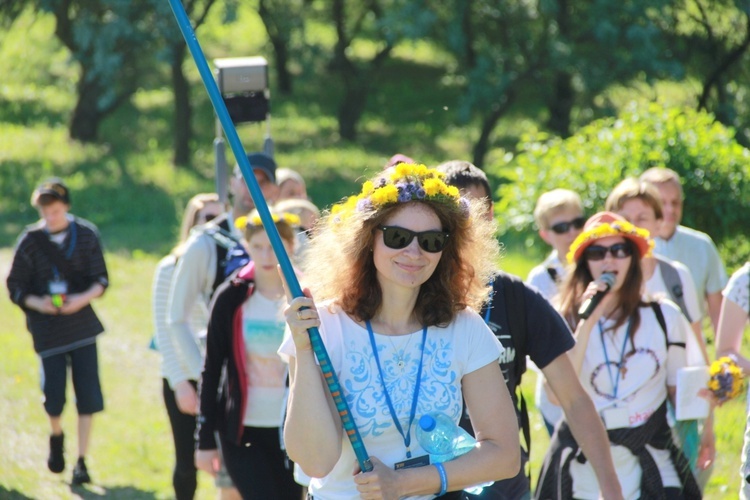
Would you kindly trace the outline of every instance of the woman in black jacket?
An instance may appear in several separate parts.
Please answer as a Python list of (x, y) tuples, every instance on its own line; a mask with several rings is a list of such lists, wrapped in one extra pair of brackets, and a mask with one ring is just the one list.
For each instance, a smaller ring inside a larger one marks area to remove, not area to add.
[[(222, 285), (215, 294), (208, 327), (206, 359), (201, 379), (198, 443), (195, 459), (197, 467), (214, 475), (218, 469), (219, 446), (228, 472), (243, 499), (281, 499), (300, 500), (302, 487), (294, 482), (292, 468), (280, 446), (279, 430), (286, 386), (287, 367), (276, 352), (283, 338), (285, 324), (282, 312), (286, 301), (274, 251), (257, 213), (251, 213), (248, 217), (238, 219), (237, 223), (244, 226), (251, 262)], [(290, 214), (273, 214), (273, 219), (288, 253), (292, 253), (295, 240), (295, 227), (299, 225), (298, 217)]]

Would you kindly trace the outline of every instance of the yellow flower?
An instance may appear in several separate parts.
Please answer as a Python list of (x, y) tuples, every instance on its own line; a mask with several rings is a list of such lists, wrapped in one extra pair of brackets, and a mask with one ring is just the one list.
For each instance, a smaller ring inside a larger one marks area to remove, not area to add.
[(247, 223), (247, 216), (241, 216), (236, 219), (234, 223), (236, 228), (242, 230), (244, 229)]
[(374, 191), (374, 185), (372, 181), (368, 180), (363, 185), (362, 189), (361, 194), (368, 196)]
[(391, 203), (395, 203), (398, 199), (398, 190), (393, 184), (388, 184), (384, 186), (375, 190), (371, 196), (371, 200), (374, 205), (383, 205)]
[(424, 181), (423, 186), (425, 192), (427, 196), (435, 196), (441, 193), (442, 189), (441, 188), (445, 185), (442, 181), (438, 179), (431, 178)]

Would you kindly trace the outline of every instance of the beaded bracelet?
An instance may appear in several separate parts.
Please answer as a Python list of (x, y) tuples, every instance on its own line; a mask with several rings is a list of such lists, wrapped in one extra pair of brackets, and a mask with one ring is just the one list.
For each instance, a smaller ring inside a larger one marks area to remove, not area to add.
[(439, 473), (441, 486), (438, 496), (444, 495), (447, 491), (448, 485), (448, 481), (446, 472), (442, 463), (436, 463), (432, 465), (434, 465)]

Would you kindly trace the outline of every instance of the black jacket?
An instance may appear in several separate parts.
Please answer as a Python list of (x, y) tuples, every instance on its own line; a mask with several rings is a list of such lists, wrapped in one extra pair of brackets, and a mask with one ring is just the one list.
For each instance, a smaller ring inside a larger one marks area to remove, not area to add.
[(241, 322), (242, 318), (241, 306), (254, 291), (254, 264), (251, 263), (238, 271), (218, 288), (212, 300), (210, 320), (208, 325), (206, 357), (200, 383), (200, 414), (198, 418), (198, 449), (209, 450), (217, 448), (214, 431), (218, 431), (230, 441), (240, 444), (244, 429), (244, 416), (247, 394), (247, 375), (245, 367), (245, 348)]

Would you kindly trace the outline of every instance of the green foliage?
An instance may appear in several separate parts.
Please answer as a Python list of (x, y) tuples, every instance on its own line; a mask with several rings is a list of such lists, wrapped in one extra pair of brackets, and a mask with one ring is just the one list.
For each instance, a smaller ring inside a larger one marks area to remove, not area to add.
[[(615, 118), (600, 119), (584, 127), (571, 137), (563, 140), (538, 133), (525, 136), (519, 147), (519, 153), (504, 164), (497, 165), (493, 170), (506, 180), (499, 190), (500, 201), (499, 212), (505, 215), (502, 220), (506, 227), (524, 231), (532, 230), (534, 205), (540, 193), (558, 187), (568, 188), (580, 194), (589, 213), (601, 209), (610, 190), (625, 177), (638, 175), (649, 167), (662, 166), (674, 169), (682, 178), (686, 202), (683, 223), (709, 233), (719, 245), (732, 240), (734, 249), (741, 245), (735, 239), (747, 237), (747, 218), (750, 211), (750, 152), (735, 141), (732, 130), (715, 121), (712, 115), (688, 109), (665, 108), (657, 103), (642, 106), (631, 105)], [(729, 264), (735, 264), (749, 255), (725, 255)]]

